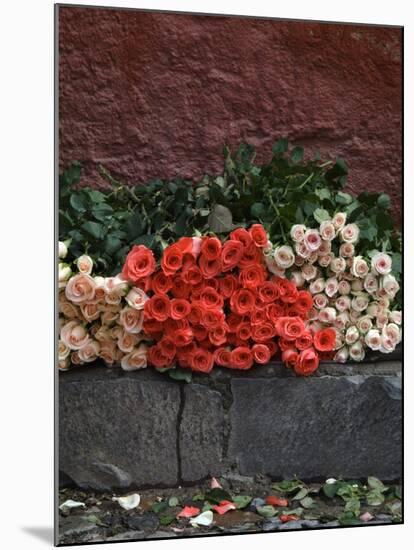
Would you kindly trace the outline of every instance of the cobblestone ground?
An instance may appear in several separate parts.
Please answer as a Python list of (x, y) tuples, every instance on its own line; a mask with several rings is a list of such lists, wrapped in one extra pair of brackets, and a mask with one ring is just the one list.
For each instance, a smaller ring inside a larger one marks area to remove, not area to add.
[[(327, 482), (306, 484), (298, 480), (275, 482), (261, 475), (254, 478), (235, 476), (220, 479), (212, 485), (210, 480), (196, 487), (185, 487), (157, 490), (130, 491), (122, 494), (94, 492), (63, 488), (59, 493), (59, 545), (67, 545), (89, 542), (150, 539), (231, 533), (260, 532), (323, 528), (357, 525), (402, 523), (401, 496), (401, 485), (384, 483), (377, 479), (340, 481), (331, 479)], [(188, 506), (194, 517), (211, 509), (212, 522), (209, 526), (192, 525), (190, 518), (176, 517)], [(124, 510), (113, 497), (125, 496), (137, 492), (140, 496), (139, 505), (131, 510)], [(63, 504), (69, 500), (79, 503), (76, 508)], [(225, 502), (231, 503), (227, 512)]]

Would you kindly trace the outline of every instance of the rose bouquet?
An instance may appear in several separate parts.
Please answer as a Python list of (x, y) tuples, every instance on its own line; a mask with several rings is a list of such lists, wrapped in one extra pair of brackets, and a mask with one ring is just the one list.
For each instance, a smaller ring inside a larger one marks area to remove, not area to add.
[(396, 307), (394, 301), (400, 285), (392, 272), (392, 259), (389, 254), (376, 250), (369, 250), (363, 255), (359, 249), (359, 226), (354, 223), (346, 224), (346, 213), (340, 212), (321, 222), (318, 230), (298, 223), (291, 228), (289, 242), (273, 246), (267, 251), (266, 260), (268, 269), (273, 273), (291, 278), (299, 288), (306, 288), (313, 295), (313, 305), (309, 315), (309, 330), (318, 331), (325, 327), (333, 327), (336, 334), (335, 350), (337, 350), (334, 359), (344, 363), (349, 357), (355, 361), (361, 361), (364, 357), (367, 348), (385, 353), (391, 352), (401, 340), (401, 312)]
[(271, 273), (266, 266), (266, 258), (271, 246), (263, 226), (255, 224), (248, 230), (238, 227), (223, 241), (215, 236), (182, 238), (165, 249), (158, 266), (151, 250), (142, 245), (135, 245), (128, 254), (121, 274), (109, 278), (91, 277), (92, 262), (86, 255), (76, 261), (80, 273), (71, 276), (71, 267), (61, 263), (60, 298), (61, 324), (59, 356), (61, 369), (67, 368), (69, 363), (80, 364), (102, 358), (109, 366), (119, 361), (125, 370), (144, 368), (147, 362), (159, 370), (167, 370), (179, 366), (197, 372), (209, 373), (215, 364), (222, 367), (246, 370), (257, 364), (265, 364), (278, 353), (288, 367), (293, 367), (297, 374), (307, 375), (317, 370), (320, 358), (328, 357), (335, 344), (335, 331), (329, 327), (308, 329), (308, 317), (313, 305), (312, 295), (307, 290), (298, 290), (295, 282)]

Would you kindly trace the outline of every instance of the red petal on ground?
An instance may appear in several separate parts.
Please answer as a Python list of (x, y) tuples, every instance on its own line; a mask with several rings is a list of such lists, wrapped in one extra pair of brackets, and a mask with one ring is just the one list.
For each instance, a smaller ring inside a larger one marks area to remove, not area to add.
[(188, 518), (196, 516), (200, 513), (200, 509), (196, 507), (186, 506), (182, 509), (182, 510), (177, 516), (177, 518)]
[(279, 516), (279, 519), (284, 523), (291, 521), (298, 520), (299, 518), (299, 516), (293, 514), (289, 515), (285, 515), (283, 514)]
[(231, 510), (235, 510), (236, 508), (235, 504), (234, 503), (229, 501), (223, 500), (217, 505), (212, 506), (212, 509), (218, 513), (218, 514), (222, 515), (226, 513)]
[(271, 495), (266, 498), (266, 504), (274, 506), (288, 507), (288, 500), (286, 499)]

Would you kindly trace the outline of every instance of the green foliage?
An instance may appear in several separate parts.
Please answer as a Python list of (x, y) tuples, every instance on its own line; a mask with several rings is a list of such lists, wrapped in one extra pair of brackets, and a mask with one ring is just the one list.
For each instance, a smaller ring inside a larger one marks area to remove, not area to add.
[(159, 257), (166, 246), (182, 236), (209, 232), (226, 233), (236, 226), (244, 226), (254, 223), (263, 223), (274, 243), (285, 241), (292, 224), (301, 223), (315, 227), (339, 211), (346, 211), (349, 222), (356, 222), (360, 227), (359, 252), (363, 254), (375, 248), (392, 254), (398, 277), (401, 270), (401, 237), (394, 229), (389, 211), (390, 199), (387, 194), (362, 192), (356, 197), (343, 191), (348, 171), (345, 161), (339, 158), (334, 161), (321, 161), (318, 155), (311, 159), (306, 159), (302, 147), (290, 149), (286, 139), (279, 139), (272, 148), (272, 158), (265, 164), (255, 164), (256, 153), (251, 145), (243, 144), (233, 153), (225, 146), (223, 174), (216, 176), (204, 176), (201, 181), (194, 183), (181, 179), (171, 181), (155, 180), (145, 185), (127, 186), (116, 180), (101, 166), (100, 173), (108, 182), (108, 189), (101, 191), (79, 186), (81, 167), (79, 163), (72, 164), (60, 177), (59, 232), (61, 240), (70, 240), (68, 261), (86, 252), (91, 255), (97, 265), (97, 271), (114, 274), (120, 271), (126, 255), (133, 244), (146, 244)]

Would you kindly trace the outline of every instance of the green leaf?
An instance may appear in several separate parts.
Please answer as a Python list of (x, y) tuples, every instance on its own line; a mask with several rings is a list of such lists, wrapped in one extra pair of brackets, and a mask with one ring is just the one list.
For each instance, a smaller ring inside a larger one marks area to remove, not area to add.
[(378, 198), (377, 201), (378, 208), (379, 207), (383, 209), (387, 209), (389, 208), (391, 204), (391, 200), (388, 194), (384, 193), (381, 193)]
[(350, 194), (342, 192), (338, 192), (335, 196), (335, 200), (337, 204), (342, 205), (348, 205), (352, 203), (353, 199), (353, 198)]
[(272, 152), (276, 155), (281, 155), (287, 151), (288, 149), (288, 140), (284, 138), (282, 138), (275, 142), (272, 148)]
[(218, 504), (223, 500), (227, 500), (231, 501), (232, 497), (231, 496), (228, 492), (223, 489), (219, 488), (216, 488), (208, 490), (205, 493), (204, 498), (210, 502), (213, 502), (214, 504)]
[(146, 235), (142, 235), (138, 237), (132, 241), (132, 244), (137, 244), (137, 245), (141, 244), (147, 247), (148, 248), (152, 248), (154, 244), (155, 239), (155, 235), (152, 235), (148, 234)]
[(367, 479), (368, 486), (372, 489), (382, 492), (388, 489), (386, 487), (382, 482), (382, 481), (375, 477), (371, 476), (370, 475)]
[(257, 202), (252, 205), (250, 210), (251, 214), (251, 216), (255, 219), (261, 219), (266, 211), (266, 209), (263, 203)]
[(303, 508), (308, 509), (313, 507), (314, 505), (314, 499), (308, 496), (306, 496), (306, 497), (300, 500), (300, 503)]
[(318, 208), (313, 212), (313, 215), (315, 219), (318, 223), (322, 223), (323, 221), (327, 221), (331, 219), (331, 217), (328, 211), (324, 209)]
[(130, 216), (126, 222), (125, 227), (127, 234), (128, 240), (132, 240), (142, 234), (143, 227), (141, 219), (143, 217), (137, 208)]
[(304, 487), (302, 487), (292, 498), (292, 500), (301, 500), (305, 498), (308, 494), (308, 489)]
[(103, 238), (105, 234), (105, 232), (104, 227), (100, 224), (95, 222), (89, 221), (88, 222), (84, 222), (81, 227), (85, 233), (86, 233), (93, 238), (97, 240), (99, 240)]
[(170, 497), (168, 501), (168, 505), (171, 507), (175, 507), (178, 506), (179, 502), (178, 498), (173, 496), (174, 497)]
[(242, 509), (246, 507), (251, 503), (252, 497), (247, 495), (237, 495), (232, 498), (232, 502), (235, 504), (237, 509)]
[(204, 500), (204, 495), (202, 493), (198, 493), (192, 497), (192, 500), (195, 501), (200, 501)]
[(269, 518), (274, 517), (277, 513), (276, 509), (273, 506), (269, 505), (263, 505), (265, 506), (260, 506), (256, 507), (256, 510), (258, 514), (265, 518)]
[(373, 490), (369, 492), (366, 496), (366, 500), (368, 505), (375, 506), (379, 506), (384, 502), (385, 498), (383, 494), (382, 495), (382, 490), (378, 489), (373, 489)]
[(99, 221), (105, 221), (108, 217), (112, 217), (113, 211), (112, 207), (108, 204), (104, 203), (102, 203), (95, 205), (92, 209), (92, 215)]
[(186, 383), (190, 383), (192, 379), (192, 374), (191, 370), (187, 369), (183, 369), (178, 368), (174, 369), (169, 369), (168, 372), (169, 377), (175, 380), (180, 381), (185, 381)]
[(159, 516), (159, 521), (161, 525), (166, 526), (170, 525), (176, 518), (174, 517), (176, 516), (168, 515), (161, 515), (163, 516)]
[(345, 508), (344, 507), (345, 512), (350, 512), (356, 515), (359, 513), (360, 509), (360, 502), (358, 498), (356, 497), (352, 497), (346, 501)]
[(80, 193), (72, 193), (70, 197), (69, 202), (73, 209), (80, 213), (82, 213), (86, 211), (87, 207), (85, 199)]
[(217, 233), (221, 233), (231, 231), (233, 228), (232, 214), (230, 210), (226, 207), (218, 204), (214, 206), (214, 207), (208, 218), (208, 224), (211, 231)]
[(158, 502), (153, 503), (151, 507), (151, 512), (152, 510), (155, 514), (159, 514), (159, 513), (167, 510), (169, 506), (167, 501), (165, 499), (164, 501)]
[(283, 481), (276, 483), (272, 485), (272, 488), (278, 492), (283, 493), (291, 493), (295, 491), (296, 491), (304, 486), (303, 482), (299, 480), (283, 480)]
[(315, 194), (322, 200), (328, 200), (331, 198), (331, 194), (329, 190), (325, 188), (321, 188), (323, 189), (317, 189), (315, 190)]
[(329, 498), (333, 498), (336, 494), (338, 490), (339, 486), (340, 485), (336, 482), (334, 483), (325, 483), (322, 488), (323, 491), (325, 495)]
[(302, 162), (304, 154), (304, 149), (301, 147), (294, 147), (291, 153), (291, 156), (292, 162), (296, 164)]
[(122, 241), (118, 238), (117, 237), (112, 235), (113, 234), (109, 234), (105, 239), (105, 252), (110, 256), (112, 256), (116, 251), (120, 249), (122, 245)]

